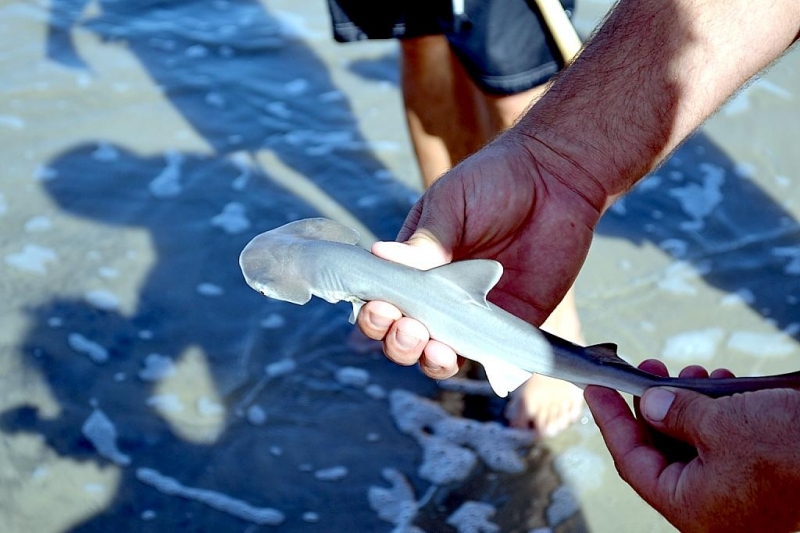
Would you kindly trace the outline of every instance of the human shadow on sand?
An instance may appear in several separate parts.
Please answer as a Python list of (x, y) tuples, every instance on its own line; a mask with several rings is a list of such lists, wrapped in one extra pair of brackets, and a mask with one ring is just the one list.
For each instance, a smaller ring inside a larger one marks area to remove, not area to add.
[[(211, 155), (174, 151), (147, 157), (103, 140), (71, 148), (47, 164), (56, 178), (42, 184), (63, 212), (115, 229), (108, 241), (90, 243), (75, 235), (74, 246), (84, 254), (94, 250), (105, 259), (130, 255), (124, 236), (131, 231), (145, 231), (152, 243), (152, 261), (129, 313), (120, 307), (63, 296), (30, 310), (31, 328), (23, 344), (25, 364), (44, 379), (61, 408), (56, 418), (44, 418), (30, 405), (1, 414), (3, 431), (38, 433), (59, 456), (111, 466), (115, 457), (101, 457), (81, 426), (95, 413), (102, 413), (115, 427), (117, 447), (131, 462), (117, 460), (121, 478), (108, 507), (68, 530), (74, 532), (123, 530), (152, 531), (252, 531), (259, 527), (193, 500), (177, 498), (141, 481), (137, 474), (148, 468), (193, 488), (209, 488), (260, 508), (276, 508), (286, 515), (280, 531), (323, 530), (332, 531), (376, 531), (391, 528), (366, 502), (369, 486), (387, 486), (381, 471), (388, 467), (402, 473), (420, 498), (431, 486), (417, 475), (421, 451), (417, 442), (397, 429), (381, 392), (402, 388), (427, 397), (436, 395), (436, 384), (416, 371), (389, 364), (378, 350), (353, 350), (347, 309), (314, 301), (303, 307), (265, 300), (245, 285), (235, 259), (252, 236), (295, 219), (320, 215), (318, 205), (299, 195), (260, 156), (271, 154), (306, 184), (349, 212), (379, 238), (392, 239), (416, 194), (390, 176), (360, 133), (347, 100), (333, 84), (325, 66), (303, 42), (282, 33), (279, 24), (261, 2), (98, 2), (99, 14), (83, 19), (84, 1), (54, 2), (47, 54), (69, 68), (90, 69), (74, 48), (69, 34), (75, 25), (126, 45), (186, 121), (213, 149)], [(441, 515), (437, 528), (462, 500), (479, 497), (488, 478), (498, 505), (507, 505), (512, 486), (528, 486), (517, 494), (544, 504), (558, 481), (543, 448), (530, 463), (541, 472), (501, 477), (479, 467), (465, 488), (441, 487), (420, 519)], [(371, 390), (340, 377), (339, 371), (355, 368), (365, 371)], [(503, 530), (527, 531), (532, 524), (521, 518)], [(157, 373), (150, 362), (172, 362)], [(569, 518), (581, 532), (580, 512)], [(113, 294), (113, 275), (104, 286)], [(149, 259), (130, 257), (134, 265)]]

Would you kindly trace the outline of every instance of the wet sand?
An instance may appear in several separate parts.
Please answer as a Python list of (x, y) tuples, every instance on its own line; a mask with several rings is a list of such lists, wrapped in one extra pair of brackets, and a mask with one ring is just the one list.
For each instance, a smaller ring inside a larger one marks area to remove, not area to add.
[[(419, 179), (401, 117), (394, 42), (337, 45), (330, 39), (325, 2), (221, 2), (93, 3), (76, 12), (74, 3), (5, 2), (0, 8), (0, 32), (15, 45), (0, 52), (0, 137), (4, 164), (0, 181), (0, 502), (0, 529), (5, 532), (174, 531), (412, 531), (469, 531), (463, 516), (501, 531), (673, 531), (618, 478), (589, 415), (562, 435), (536, 444), (497, 423), (503, 402), (488, 399), (481, 419), (463, 418), (462, 398), (445, 392), (413, 368), (398, 368), (353, 333), (346, 308), (317, 302), (301, 307), (265, 300), (243, 285), (236, 256), (251, 236), (297, 218), (326, 215), (357, 226), (366, 238), (392, 238), (419, 191)], [(728, 367), (740, 374), (768, 374), (798, 368), (800, 238), (797, 173), (798, 57), (793, 53), (732, 101), (662, 167), (607, 214), (578, 285), (578, 302), (588, 342), (616, 341), (629, 361), (662, 356), (674, 371), (689, 363)], [(575, 23), (586, 34), (608, 5), (585, 1)]]

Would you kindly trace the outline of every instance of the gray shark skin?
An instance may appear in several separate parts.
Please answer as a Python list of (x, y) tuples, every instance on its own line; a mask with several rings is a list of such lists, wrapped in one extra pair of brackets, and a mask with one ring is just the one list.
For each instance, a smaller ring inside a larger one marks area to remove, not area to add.
[(397, 306), (406, 315), (422, 322), (433, 338), (451, 346), (459, 355), (482, 364), (494, 392), (503, 398), (535, 373), (569, 381), (579, 386), (600, 385), (638, 396), (650, 387), (665, 386), (688, 388), (714, 397), (767, 388), (800, 388), (800, 372), (773, 376), (720, 379), (692, 379), (659, 377), (640, 370), (617, 356), (614, 343), (582, 347), (542, 331), (487, 301), (487, 294), (502, 276), (502, 266), (493, 260), (466, 260), (423, 271), (381, 259), (356, 245), (360, 236), (353, 230), (329, 219), (315, 218), (296, 221), (256, 236), (241, 252), (239, 263), (248, 286), (268, 297), (301, 305), (315, 296), (330, 302), (348, 301), (353, 304), (352, 321), (364, 303), (373, 300), (385, 301)]

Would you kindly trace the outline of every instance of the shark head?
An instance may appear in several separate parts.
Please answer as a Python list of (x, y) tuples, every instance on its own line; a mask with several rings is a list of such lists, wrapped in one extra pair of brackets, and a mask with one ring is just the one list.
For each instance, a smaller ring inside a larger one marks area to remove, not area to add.
[(355, 245), (360, 238), (357, 232), (337, 222), (322, 218), (314, 218), (296, 221), (258, 235), (250, 241), (240, 254), (239, 264), (248, 285), (265, 296), (297, 304), (303, 304), (309, 301), (312, 295), (310, 284), (301, 271), (303, 264), (302, 255), (313, 242), (326, 241)]

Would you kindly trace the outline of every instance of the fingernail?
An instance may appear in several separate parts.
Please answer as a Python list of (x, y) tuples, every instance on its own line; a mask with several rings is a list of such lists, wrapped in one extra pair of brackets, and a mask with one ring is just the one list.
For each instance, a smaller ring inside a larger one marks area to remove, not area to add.
[(407, 334), (397, 330), (395, 337), (398, 344), (401, 348), (406, 350), (410, 350), (416, 347), (421, 341), (421, 339), (415, 337)]
[(390, 327), (393, 321), (391, 318), (371, 312), (369, 314), (369, 322), (374, 326), (381, 329), (388, 328)]
[(669, 390), (661, 388), (656, 388), (646, 393), (642, 399), (642, 403), (640, 407), (644, 415), (649, 419), (656, 422), (660, 422), (664, 420), (675, 398), (675, 394)]

